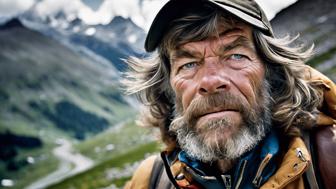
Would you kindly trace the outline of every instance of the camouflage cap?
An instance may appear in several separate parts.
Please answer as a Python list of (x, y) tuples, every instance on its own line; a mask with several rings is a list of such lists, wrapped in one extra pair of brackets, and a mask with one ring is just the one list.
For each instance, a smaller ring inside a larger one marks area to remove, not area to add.
[(145, 44), (145, 48), (147, 52), (152, 52), (157, 48), (168, 29), (169, 26), (172, 21), (180, 17), (182, 13), (186, 11), (189, 7), (194, 6), (201, 6), (207, 4), (212, 5), (237, 17), (249, 24), (263, 31), (266, 35), (273, 36), (273, 33), (271, 25), (264, 12), (254, 0), (170, 0), (163, 6), (154, 19), (152, 23), (146, 38)]

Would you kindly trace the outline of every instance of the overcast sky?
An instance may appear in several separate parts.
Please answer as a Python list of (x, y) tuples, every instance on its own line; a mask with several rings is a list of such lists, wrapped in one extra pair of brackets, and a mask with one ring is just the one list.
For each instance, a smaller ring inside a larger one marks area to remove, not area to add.
[[(41, 0), (36, 6), (37, 13), (43, 16), (50, 15), (56, 13), (60, 10), (64, 10), (68, 15), (70, 19), (77, 16), (89, 24), (95, 24), (100, 23), (105, 24), (109, 23), (112, 18), (117, 15), (125, 17), (129, 17), (138, 25), (146, 30), (149, 28), (150, 24), (158, 10), (169, 0), (82, 0)], [(0, 17), (10, 17), (18, 14), (32, 7), (37, 0), (0, 0)], [(264, 10), (269, 19), (273, 18), (278, 11), (297, 1), (298, 0), (256, 0)]]

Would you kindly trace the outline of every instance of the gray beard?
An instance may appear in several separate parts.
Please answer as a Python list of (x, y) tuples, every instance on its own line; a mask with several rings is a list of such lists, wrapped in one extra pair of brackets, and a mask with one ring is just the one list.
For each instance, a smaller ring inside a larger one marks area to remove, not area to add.
[(181, 149), (187, 153), (192, 158), (198, 159), (203, 162), (213, 162), (222, 159), (229, 159), (233, 160), (241, 156), (246, 152), (252, 150), (265, 136), (271, 127), (270, 97), (269, 86), (266, 80), (262, 86), (261, 86), (258, 94), (259, 96), (259, 105), (254, 109), (242, 112), (243, 122), (242, 122), (239, 130), (223, 141), (217, 140), (221, 134), (220, 130), (230, 124), (230, 120), (224, 118), (222, 119), (213, 121), (207, 124), (208, 129), (217, 129), (213, 137), (215, 137), (215, 144), (210, 144), (199, 134), (195, 131), (194, 126), (190, 125), (183, 115), (177, 116), (173, 121), (169, 129), (176, 133), (178, 143)]

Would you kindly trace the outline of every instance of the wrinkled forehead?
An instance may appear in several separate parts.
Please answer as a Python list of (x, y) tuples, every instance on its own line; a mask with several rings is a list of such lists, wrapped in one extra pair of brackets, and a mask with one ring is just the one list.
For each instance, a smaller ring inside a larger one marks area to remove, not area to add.
[(191, 39), (188, 41), (183, 42), (185, 43), (176, 44), (175, 48), (171, 49), (169, 53), (169, 59), (174, 59), (174, 58), (179, 56), (180, 53), (185, 51), (185, 50), (189, 51), (193, 51), (195, 44), (202, 44), (205, 46), (210, 46), (214, 49), (219, 48), (223, 46), (228, 46), (232, 43), (236, 43), (242, 46), (245, 46), (251, 49), (255, 50), (253, 42), (252, 29), (253, 28), (248, 25), (243, 23), (235, 23), (235, 25), (229, 25), (231, 26), (223, 25), (218, 25), (217, 29), (218, 30), (212, 33), (211, 33), (203, 39), (199, 40), (195, 40)]

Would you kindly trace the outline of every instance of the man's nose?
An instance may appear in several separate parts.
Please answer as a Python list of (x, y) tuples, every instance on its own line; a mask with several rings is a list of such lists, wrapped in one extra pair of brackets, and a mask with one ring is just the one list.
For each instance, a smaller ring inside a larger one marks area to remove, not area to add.
[(228, 74), (226, 74), (225, 70), (219, 66), (215, 66), (211, 65), (213, 66), (205, 66), (203, 72), (203, 73), (200, 78), (199, 84), (199, 88), (198, 90), (200, 95), (208, 95), (221, 92), (224, 91), (229, 90), (230, 86), (230, 82)]

